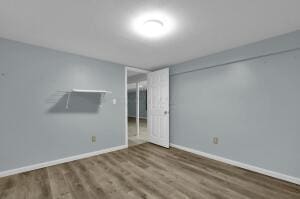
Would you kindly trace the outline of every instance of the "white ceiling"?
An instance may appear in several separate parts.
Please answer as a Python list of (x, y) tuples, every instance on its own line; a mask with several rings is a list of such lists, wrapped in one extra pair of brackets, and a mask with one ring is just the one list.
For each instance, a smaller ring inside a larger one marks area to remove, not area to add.
[[(69, 52), (141, 68), (150, 69), (181, 62), (257, 41), (296, 30), (300, 28), (300, 0), (166, 0), (0, 0), (0, 37), (6, 38)], [(155, 40), (145, 39), (133, 32), (131, 26), (132, 20), (147, 11), (157, 11), (164, 12), (173, 19), (176, 25), (174, 32), (161, 39)]]

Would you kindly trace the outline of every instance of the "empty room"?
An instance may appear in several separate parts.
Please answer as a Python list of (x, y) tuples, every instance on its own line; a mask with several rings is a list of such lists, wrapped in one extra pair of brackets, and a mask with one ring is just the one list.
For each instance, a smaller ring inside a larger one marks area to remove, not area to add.
[(0, 199), (300, 199), (300, 0), (295, 0), (25, 0), (0, 0)]

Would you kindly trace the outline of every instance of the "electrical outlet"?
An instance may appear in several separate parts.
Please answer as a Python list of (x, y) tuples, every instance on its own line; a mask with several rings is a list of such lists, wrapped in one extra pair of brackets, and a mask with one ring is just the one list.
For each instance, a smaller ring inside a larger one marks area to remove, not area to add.
[(218, 137), (214, 137), (213, 139), (213, 143), (216, 144), (220, 143), (219, 142), (219, 138)]
[(92, 143), (96, 142), (96, 136), (92, 136)]
[(117, 102), (117, 99), (114, 98), (113, 101), (114, 106)]

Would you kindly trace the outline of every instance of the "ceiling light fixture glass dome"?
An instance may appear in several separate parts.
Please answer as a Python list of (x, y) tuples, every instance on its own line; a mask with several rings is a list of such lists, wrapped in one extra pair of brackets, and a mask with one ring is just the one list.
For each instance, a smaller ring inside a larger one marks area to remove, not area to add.
[(163, 30), (164, 26), (164, 25), (162, 21), (154, 19), (151, 19), (144, 22), (141, 32), (142, 30), (143, 34), (149, 37), (157, 37), (161, 35), (162, 33), (163, 35), (164, 28)]
[(148, 13), (144, 13), (134, 18), (133, 23), (133, 30), (137, 33), (143, 37), (147, 38), (152, 39), (160, 38), (168, 34), (174, 30), (174, 22), (170, 16), (162, 12), (150, 12)]

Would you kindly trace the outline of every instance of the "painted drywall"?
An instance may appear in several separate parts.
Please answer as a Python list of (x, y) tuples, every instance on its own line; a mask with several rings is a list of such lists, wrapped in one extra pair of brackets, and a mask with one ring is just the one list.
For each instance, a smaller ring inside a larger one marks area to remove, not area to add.
[[(236, 161), (295, 177), (300, 177), (300, 157), (298, 153), (300, 149), (299, 141), (300, 137), (300, 90), (300, 30), (292, 33), (262, 41), (257, 43), (234, 49), (206, 57), (197, 59), (170, 67), (170, 137), (171, 143), (227, 158)], [(213, 137), (219, 137), (219, 144), (213, 144)]]
[[(147, 91), (145, 90), (141, 90), (139, 96), (139, 114), (140, 118), (147, 118)], [(128, 94), (128, 116), (131, 117), (136, 117), (136, 92), (134, 91), (129, 91)]]
[[(21, 167), (104, 149), (125, 144), (125, 113), (124, 109), (125, 85), (125, 68), (120, 65), (79, 56), (2, 39), (0, 39), (0, 136), (0, 172)], [(111, 94), (107, 94), (102, 102), (102, 108), (99, 107), (99, 94), (79, 94), (73, 93), (70, 98), (69, 110), (65, 108), (67, 94), (72, 88), (85, 89), (105, 89), (113, 92)], [(93, 134), (98, 139), (94, 144), (90, 141)], [(117, 99), (117, 105), (112, 103), (113, 98)]]

